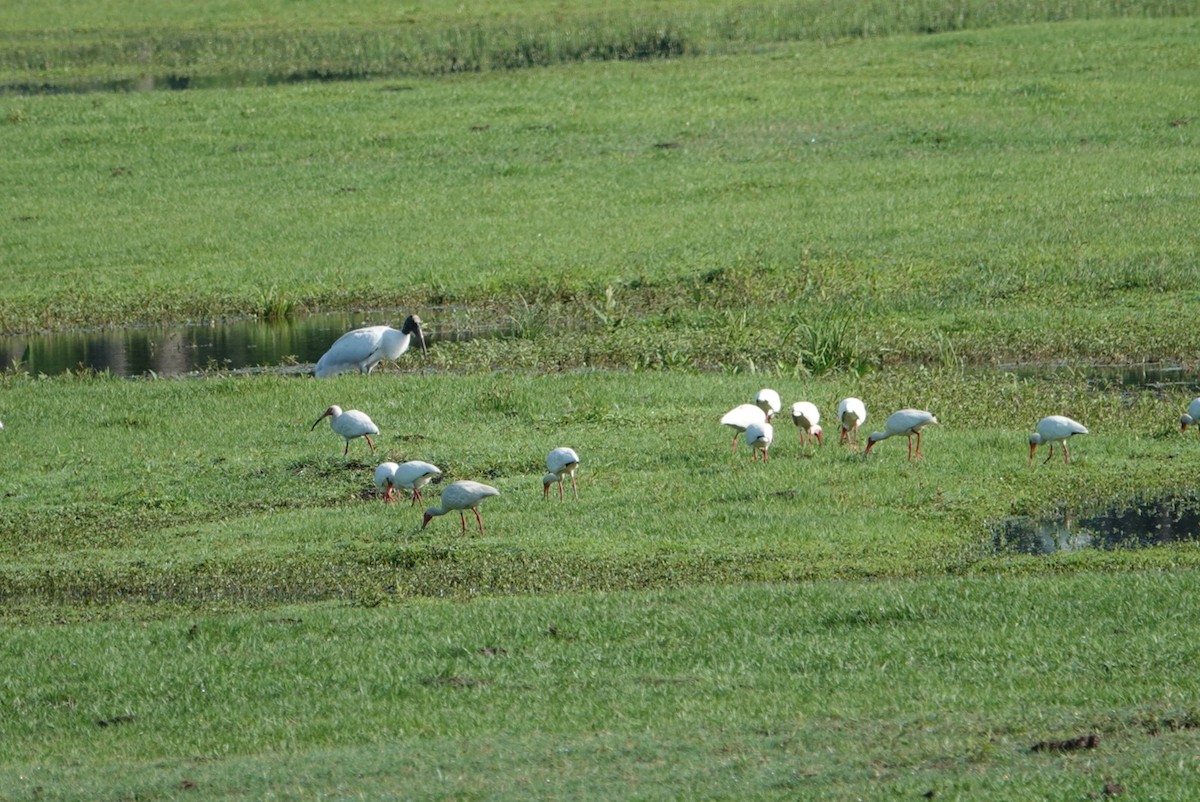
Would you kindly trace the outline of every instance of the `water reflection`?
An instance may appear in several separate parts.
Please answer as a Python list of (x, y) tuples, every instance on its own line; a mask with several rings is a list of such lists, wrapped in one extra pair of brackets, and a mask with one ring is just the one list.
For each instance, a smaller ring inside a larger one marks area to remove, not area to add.
[(994, 528), (994, 545), (996, 552), (1041, 555), (1085, 549), (1136, 549), (1182, 542), (1200, 541), (1200, 498), (1194, 495), (1182, 495), (1127, 503), (1105, 510), (1084, 514), (1066, 514), (1057, 518), (1035, 519), (1025, 516), (1014, 516), (999, 522)]
[[(215, 322), (203, 325), (126, 328), (0, 338), (0, 366), (7, 369), (19, 365), (31, 373), (51, 375), (80, 370), (107, 371), (119, 376), (178, 375), (213, 369), (238, 370), (261, 367), (293, 369), (298, 373), (307, 372), (334, 340), (344, 332), (366, 325), (397, 324), (406, 313), (392, 312), (349, 313), (345, 312), (306, 316), (302, 318), (272, 322), (246, 320)], [(428, 326), (427, 342), (458, 341), (480, 336), (503, 336), (509, 332), (504, 327), (444, 328), (435, 323)]]

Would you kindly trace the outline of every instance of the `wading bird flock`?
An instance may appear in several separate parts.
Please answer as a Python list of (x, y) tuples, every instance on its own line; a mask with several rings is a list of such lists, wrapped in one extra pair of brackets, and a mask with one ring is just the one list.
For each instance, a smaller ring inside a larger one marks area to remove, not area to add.
[[(419, 317), (410, 315), (399, 330), (384, 325), (361, 328), (342, 335), (318, 361), (313, 374), (319, 379), (355, 369), (367, 375), (383, 359), (395, 360), (407, 351), (414, 339), (423, 350), (427, 349)], [(753, 403), (740, 404), (721, 416), (720, 423), (733, 429), (731, 451), (736, 452), (739, 438), (744, 439), (754, 460), (769, 461), (769, 450), (774, 439), (773, 420), (783, 408), (779, 392), (765, 387), (756, 394)], [(421, 488), (442, 478), (443, 470), (427, 462), (414, 460), (403, 463), (383, 462), (375, 469), (374, 482), (384, 502), (394, 502), (397, 487), (411, 492), (411, 506), (422, 500)], [(878, 442), (903, 435), (907, 440), (909, 461), (923, 458), (921, 443), (923, 428), (940, 423), (930, 411), (909, 408), (895, 411), (886, 419), (883, 430), (870, 433), (862, 456), (866, 458)], [(495, 487), (470, 480), (458, 480), (443, 489), (440, 505), (425, 510), (422, 529), (434, 518), (458, 510), (464, 533), (466, 529), (465, 510), (474, 511), (481, 534), (484, 528), (478, 507), (488, 498), (501, 494)], [(1030, 465), (1039, 445), (1048, 445), (1047, 463), (1053, 458), (1055, 443), (1061, 446), (1064, 463), (1070, 463), (1069, 437), (1088, 433), (1088, 428), (1066, 416), (1052, 415), (1040, 419), (1028, 439)], [(332, 405), (313, 423), (312, 430), (327, 416), (333, 431), (345, 439), (344, 457), (353, 439), (363, 438), (374, 453), (371, 435), (379, 435), (379, 429), (366, 413)], [(543, 498), (548, 498), (552, 485), (558, 484), (560, 500), (565, 497), (563, 483), (569, 476), (576, 501), (579, 497), (575, 474), (581, 462), (576, 451), (565, 446), (551, 449), (545, 460), (547, 473), (543, 477)], [(865, 403), (857, 397), (841, 398), (835, 411), (840, 443), (857, 452), (859, 428), (868, 420)], [(804, 447), (824, 445), (820, 410), (814, 403), (803, 399), (792, 404), (791, 415)], [(1191, 401), (1180, 420), (1182, 432), (1200, 420), (1200, 397)]]
[[(736, 452), (738, 435), (743, 433), (753, 459), (767, 461), (767, 453), (773, 439), (772, 419), (781, 407), (778, 393), (770, 388), (759, 391), (753, 404), (742, 404), (725, 413), (719, 422), (735, 430), (732, 446)], [(895, 411), (885, 420), (884, 429), (870, 434), (863, 454), (865, 459), (877, 442), (902, 435), (908, 439), (908, 460), (924, 458), (921, 449), (922, 429), (940, 423), (935, 415), (928, 411), (908, 408)], [(1067, 439), (1077, 434), (1088, 434), (1087, 428), (1068, 417), (1053, 414), (1037, 422), (1035, 433), (1029, 437), (1031, 463), (1036, 446), (1046, 443), (1051, 447), (1046, 462), (1052, 457), (1054, 444), (1061, 444), (1065, 462), (1069, 462)], [(867, 410), (864, 402), (855, 396), (840, 399), (837, 408), (837, 416), (840, 429), (839, 444), (849, 445), (854, 451), (858, 451), (858, 430), (867, 419)], [(811, 401), (796, 401), (792, 407), (792, 419), (799, 432), (801, 443), (808, 447), (815, 438), (818, 445), (823, 445), (820, 410)], [(1180, 418), (1183, 429), (1200, 417), (1200, 397), (1189, 404), (1188, 413)]]
[[(407, 351), (414, 340), (425, 350), (426, 345), (420, 319), (411, 314), (399, 330), (386, 326), (374, 326), (357, 329), (342, 335), (318, 361), (313, 372), (314, 377), (324, 378), (355, 370), (368, 375), (383, 359), (396, 360)], [(394, 503), (397, 489), (411, 491), (410, 507), (422, 500), (421, 489), (430, 483), (441, 480), (444, 471), (432, 464), (417, 459), (399, 463), (386, 461), (377, 466), (374, 473), (374, 482), (382, 501)], [(500, 491), (493, 486), (470, 480), (457, 480), (441, 491), (440, 505), (425, 510), (422, 530), (436, 517), (458, 510), (464, 533), (466, 529), (465, 510), (475, 513), (480, 533), (485, 532), (478, 507), (488, 498), (500, 495)], [(347, 456), (351, 441), (362, 437), (374, 454), (374, 444), (370, 436), (380, 434), (380, 429), (365, 412), (357, 410), (343, 410), (339, 405), (332, 405), (309, 427), (312, 432), (326, 417), (330, 418), (331, 429), (345, 440), (343, 456)], [(575, 475), (581, 460), (572, 448), (561, 447), (552, 449), (546, 459), (547, 474), (543, 477), (544, 497), (548, 497), (550, 485), (559, 484), (560, 500), (564, 497), (562, 483), (569, 475), (575, 499), (579, 498)]]

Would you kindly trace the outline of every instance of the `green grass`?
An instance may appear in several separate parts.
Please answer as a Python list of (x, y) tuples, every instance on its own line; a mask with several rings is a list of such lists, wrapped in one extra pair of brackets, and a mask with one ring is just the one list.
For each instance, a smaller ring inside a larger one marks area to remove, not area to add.
[[(1091, 390), (1082, 382), (997, 381), (993, 375), (918, 371), (882, 371), (821, 381), (665, 372), (626, 373), (354, 376), (327, 381), (269, 376), (175, 381), (9, 377), (4, 388), (6, 461), (0, 472), (0, 536), (7, 559), (0, 571), (0, 590), (12, 604), (142, 601), (148, 605), (265, 604), (327, 599), (373, 604), (393, 597), (653, 588), (707, 583), (937, 575), (955, 573), (1191, 566), (1200, 552), (1187, 545), (1116, 558), (1108, 552), (1071, 554), (1043, 560), (993, 554), (993, 523), (1009, 515), (1049, 515), (1190, 488), (1196, 466), (1194, 440), (1176, 431), (1184, 391), (1125, 393)], [(720, 415), (769, 382), (790, 401), (807, 398), (823, 408), (828, 428), (838, 398), (852, 393), (867, 399), (871, 415), (863, 439), (894, 409), (915, 404), (933, 410), (943, 424), (927, 434), (924, 463), (907, 463), (904, 442), (882, 442), (868, 460), (831, 444), (815, 452), (801, 448), (793, 426), (781, 419), (768, 466), (731, 453)], [(384, 458), (432, 460), (453, 479), (470, 478), (495, 484), (503, 495), (485, 506), (486, 535), (462, 537), (457, 516), (437, 519), (420, 531), (420, 510), (376, 502), (370, 474)], [(1049, 413), (1070, 413), (1094, 432), (1075, 445), (1075, 463), (1028, 468), (1026, 438), (1038, 418)], [(546, 451), (567, 443), (583, 454), (582, 504), (542, 503), (540, 480)], [(367, 411), (382, 429), (375, 456), (358, 440), (347, 458), (329, 426), (309, 427), (330, 402)]]
[(874, 0), (850, 5), (822, 0), (776, 3), (717, 2), (695, 7), (669, 2), (642, 3), (548, 2), (544, 0), (506, 0), (472, 8), (434, 3), (412, 3), (400, 8), (388, 3), (331, 4), (322, 0), (282, 3), (272, 0), (235, 4), (172, 0), (149, 7), (135, 3), (79, 2), (17, 3), (0, 23), (0, 82), (19, 91), (54, 91), (90, 88), (192, 87), (508, 70), (593, 60), (640, 60), (722, 52), (779, 41), (821, 41), (912, 33), (924, 34), (1007, 25), (1119, 17), (1171, 17), (1197, 14), (1197, 1), (1064, 0), (1039, 7), (1015, 0), (963, 0), (951, 3), (923, 0), (900, 5)]
[[(212, 375), (192, 381), (0, 374), (0, 627), (0, 797), (16, 799), (530, 799), (918, 799), (1191, 799), (1196, 782), (1196, 649), (1197, 543), (1036, 557), (996, 552), (994, 524), (1009, 516), (1057, 516), (1195, 488), (1199, 442), (1177, 430), (1189, 387), (1104, 388), (1071, 367), (1098, 362), (1195, 359), (1196, 5), (1079, 2), (1034, 9), (1023, 3), (730, 5), (511, 3), (461, 11), (438, 5), (291, 3), (15, 3), (0, 20), (0, 83), (81, 88), (185, 81), (208, 90), (0, 96), (2, 331), (252, 315), (275, 320), (325, 307), (400, 307), (464, 329), (501, 322), (515, 337), (444, 344), (366, 379)], [(502, 490), (484, 506), (485, 534), (373, 499), (372, 468), (382, 459), (422, 458)], [(765, 385), (821, 406), (830, 441), (807, 451), (782, 419), (768, 465), (731, 452), (719, 415)], [(882, 442), (867, 460), (838, 446), (829, 415), (847, 393), (868, 401), (867, 435), (898, 407), (930, 408), (943, 423), (926, 434), (923, 462), (907, 463), (903, 441)], [(1089, 425), (1069, 464), (1027, 465), (1026, 436), (1041, 415), (1065, 413)], [(311, 423), (331, 402), (368, 411), (383, 428), (374, 456)], [(541, 500), (542, 457), (558, 444), (581, 452), (580, 501)], [(969, 367), (1018, 359), (1064, 359), (1063, 375), (1028, 380)], [(1031, 747), (1095, 734), (1096, 749), (1033, 751)], [(359, 81), (268, 85), (298, 77), (359, 77)], [(628, 47), (666, 42), (669, 60)]]
[(768, 45), (750, 53), (639, 64), (609, 63), (447, 78), (217, 91), (4, 98), (0, 141), (11, 156), (0, 170), (10, 201), (2, 242), (12, 267), (0, 300), (0, 329), (13, 332), (111, 322), (193, 319), (347, 306), (447, 307), (519, 316), (532, 305), (555, 319), (608, 324), (582, 343), (593, 353), (621, 347), (609, 363), (628, 364), (631, 357), (702, 368), (809, 366), (797, 357), (807, 343), (801, 323), (833, 329), (852, 319), (857, 341), (845, 364), (942, 360), (948, 349), (965, 361), (1080, 358), (1101, 361), (1188, 359), (1195, 353), (1195, 247), (1189, 210), (1195, 205), (1196, 127), (1190, 111), (1198, 29), (1195, 18), (1059, 24), (841, 43)]
[[(1197, 780), (1194, 761), (1179, 759), (1197, 747), (1195, 615), (1196, 574), (1158, 572), (1045, 578), (985, 578), (673, 589), (659, 592), (494, 598), (460, 604), (415, 601), (371, 611), (313, 605), (231, 616), (194, 615), (156, 623), (37, 626), (10, 633), (3, 656), (6, 752), (0, 794), (15, 799), (95, 799), (143, 798), (306, 799), (330, 794), (385, 799), (572, 797), (666, 799), (916, 798), (930, 790), (940, 798), (1100, 798), (1107, 782), (1140, 799), (1183, 799)], [(1034, 745), (1095, 735), (1100, 739), (1094, 750), (1033, 752)]]

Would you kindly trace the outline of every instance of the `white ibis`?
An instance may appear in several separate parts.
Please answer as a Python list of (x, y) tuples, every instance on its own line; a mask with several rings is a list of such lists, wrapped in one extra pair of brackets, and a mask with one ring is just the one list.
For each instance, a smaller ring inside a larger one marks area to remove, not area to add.
[(903, 435), (908, 438), (909, 460), (914, 456), (912, 437), (917, 437), (915, 455), (918, 459), (923, 456), (920, 449), (921, 431), (924, 426), (939, 424), (937, 419), (931, 412), (913, 409), (903, 409), (891, 414), (885, 422), (885, 431), (871, 433), (863, 456), (866, 457), (876, 442), (895, 436)]
[(348, 453), (349, 444), (354, 439), (361, 437), (365, 439), (373, 454), (374, 448), (370, 436), (379, 434), (379, 429), (366, 414), (358, 410), (351, 410), (343, 411), (340, 406), (334, 405), (328, 408), (314, 423), (310, 430), (315, 430), (316, 426), (326, 417), (330, 417), (330, 424), (333, 431), (343, 437), (346, 441), (344, 456)]
[(399, 465), (391, 461), (386, 461), (377, 466), (374, 473), (374, 483), (377, 489), (382, 494), (382, 500), (389, 503), (394, 502), (394, 474)]
[[(1197, 422), (1200, 418), (1200, 397), (1191, 400), (1187, 408), (1187, 412), (1181, 416), (1180, 422), (1181, 424), (1181, 431), (1186, 431), (1187, 427)], [(4, 427), (0, 424), (0, 430)]]
[(1044, 443), (1049, 444), (1049, 453), (1043, 465), (1053, 457), (1054, 443), (1061, 443), (1064, 457), (1064, 463), (1069, 463), (1069, 453), (1067, 441), (1072, 435), (1089, 433), (1087, 428), (1069, 417), (1058, 415), (1043, 417), (1036, 425), (1035, 432), (1029, 436), (1029, 463), (1032, 464), (1033, 456), (1038, 446)]
[(764, 462), (768, 461), (768, 450), (773, 440), (773, 426), (766, 422), (749, 424), (745, 432), (745, 439), (751, 450), (753, 459), (757, 459), (760, 452)]
[(465, 509), (472, 509), (477, 519), (480, 533), (484, 532), (483, 526), (478, 506), (489, 497), (497, 496), (501, 493), (495, 487), (469, 480), (460, 480), (452, 483), (441, 492), (441, 506), (429, 508), (425, 511), (422, 529), (426, 527), (432, 518), (443, 515), (453, 510), (459, 511), (462, 522), (462, 532), (466, 532)]
[(792, 419), (799, 431), (801, 443), (805, 445), (810, 445), (814, 437), (819, 445), (823, 445), (822, 430), (819, 424), (820, 418), (820, 411), (813, 403), (805, 401), (794, 402), (792, 409)]
[(731, 452), (736, 450), (738, 436), (745, 432), (749, 426), (755, 423), (767, 423), (767, 415), (761, 408), (754, 404), (742, 404), (727, 412), (721, 419), (721, 423), (732, 428), (735, 432), (731, 444)]
[(356, 370), (368, 375), (376, 365), (385, 359), (395, 360), (407, 351), (414, 338), (423, 350), (427, 350), (420, 320), (416, 315), (410, 315), (403, 323), (400, 330), (381, 325), (357, 329), (341, 335), (317, 363), (313, 374), (318, 378), (331, 377), (347, 371)]
[(765, 412), (768, 423), (781, 409), (781, 399), (779, 395), (775, 390), (768, 388), (763, 388), (757, 393), (754, 404)]
[(575, 498), (578, 499), (578, 494), (575, 477), (575, 473), (579, 465), (579, 456), (573, 449), (566, 447), (559, 447), (550, 451), (546, 459), (547, 474), (543, 477), (544, 498), (548, 497), (550, 485), (556, 482), (559, 486), (561, 501), (564, 497), (563, 486), (564, 475), (570, 475)]
[(840, 425), (839, 443), (851, 443), (851, 434), (853, 434), (852, 446), (856, 452), (858, 447), (857, 439), (859, 427), (867, 420), (867, 411), (864, 402), (855, 397), (847, 397), (838, 402), (837, 413)]
[(385, 462), (379, 465), (375, 472), (375, 482), (377, 489), (384, 491), (383, 501), (390, 502), (394, 500), (394, 488), (398, 487), (412, 491), (412, 506), (421, 500), (420, 489), (431, 481), (435, 481), (443, 475), (441, 469), (427, 462), (416, 460), (399, 464), (392, 462)]

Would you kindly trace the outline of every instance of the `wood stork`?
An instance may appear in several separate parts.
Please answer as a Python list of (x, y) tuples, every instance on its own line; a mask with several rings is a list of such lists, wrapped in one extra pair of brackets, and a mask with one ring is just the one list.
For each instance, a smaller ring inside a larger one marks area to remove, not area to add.
[(755, 423), (767, 423), (766, 413), (755, 404), (742, 404), (727, 412), (721, 419), (721, 423), (732, 428), (734, 432), (731, 444), (731, 452), (736, 450), (738, 437), (746, 431), (747, 427)]
[(348, 454), (348, 448), (351, 440), (361, 437), (365, 439), (373, 454), (374, 448), (370, 436), (379, 434), (379, 429), (369, 416), (358, 410), (343, 411), (340, 406), (334, 405), (328, 408), (314, 423), (310, 430), (314, 430), (324, 417), (329, 417), (332, 430), (346, 440), (344, 455)]
[(452, 483), (441, 492), (441, 506), (428, 508), (425, 512), (422, 529), (426, 527), (432, 518), (443, 515), (453, 510), (459, 511), (462, 524), (462, 532), (466, 532), (465, 509), (472, 509), (476, 515), (481, 535), (484, 530), (478, 507), (487, 498), (500, 495), (500, 491), (494, 487), (470, 480), (460, 480)]
[(857, 436), (859, 427), (867, 420), (867, 412), (864, 402), (855, 397), (847, 397), (838, 402), (837, 412), (840, 428), (839, 443), (850, 443), (852, 434), (852, 447), (856, 452), (858, 448)]
[(757, 459), (760, 452), (764, 462), (769, 461), (768, 450), (773, 440), (773, 425), (767, 422), (749, 424), (745, 432), (745, 439), (751, 450), (753, 459)]
[(822, 430), (819, 424), (820, 418), (820, 411), (813, 403), (805, 401), (794, 402), (792, 409), (792, 420), (799, 430), (800, 442), (805, 445), (810, 445), (814, 437), (819, 445), (823, 445)]
[(424, 352), (426, 345), (419, 317), (410, 314), (399, 330), (383, 325), (360, 328), (341, 335), (317, 363), (313, 374), (318, 378), (331, 377), (347, 371), (356, 370), (368, 375), (378, 363), (385, 359), (395, 360), (406, 352), (414, 338)]
[(375, 470), (375, 485), (381, 491), (385, 491), (383, 500), (389, 502), (394, 501), (394, 488), (398, 487), (412, 491), (411, 506), (422, 500), (420, 489), (430, 482), (438, 480), (442, 475), (441, 469), (427, 462), (415, 460), (399, 464), (392, 462), (384, 462)]
[[(1186, 413), (1182, 415), (1180, 420), (1181, 426), (1181, 431), (1186, 431), (1188, 426), (1200, 421), (1200, 397), (1194, 399), (1189, 403)], [(0, 430), (4, 427), (0, 424)]]
[(563, 485), (564, 475), (570, 475), (575, 498), (578, 499), (578, 494), (575, 477), (575, 473), (579, 465), (579, 456), (573, 449), (566, 447), (559, 447), (550, 451), (546, 459), (547, 474), (543, 476), (544, 499), (548, 497), (550, 484), (558, 483), (560, 492), (560, 500), (564, 499)]
[[(870, 435), (863, 457), (866, 457), (876, 442), (895, 436), (903, 435), (908, 438), (909, 460), (915, 455), (918, 459), (923, 456), (920, 449), (921, 431), (924, 426), (939, 424), (937, 419), (931, 412), (913, 409), (903, 409), (891, 414), (885, 422), (885, 430), (881, 432), (875, 432)], [(915, 434), (917, 439), (915, 453), (913, 449), (912, 438)]]
[(766, 418), (768, 422), (781, 410), (781, 399), (779, 394), (775, 390), (768, 388), (762, 388), (756, 395), (754, 403), (766, 414)]
[(1089, 433), (1087, 428), (1069, 417), (1058, 415), (1043, 417), (1036, 425), (1035, 432), (1029, 436), (1029, 464), (1032, 465), (1033, 457), (1037, 447), (1044, 443), (1049, 444), (1049, 453), (1043, 464), (1050, 461), (1054, 452), (1054, 443), (1061, 443), (1064, 457), (1064, 463), (1069, 463), (1069, 452), (1067, 441), (1072, 435)]

